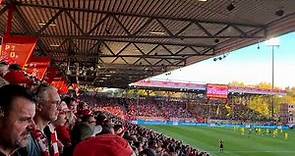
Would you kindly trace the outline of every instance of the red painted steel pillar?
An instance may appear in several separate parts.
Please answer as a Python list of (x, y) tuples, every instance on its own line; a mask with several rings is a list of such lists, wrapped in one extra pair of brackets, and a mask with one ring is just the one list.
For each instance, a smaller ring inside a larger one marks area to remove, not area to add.
[(8, 15), (7, 24), (6, 31), (5, 35), (8, 36), (10, 36), (10, 34), (12, 31), (13, 18), (13, 14), (15, 10), (15, 5), (10, 5), (8, 9)]

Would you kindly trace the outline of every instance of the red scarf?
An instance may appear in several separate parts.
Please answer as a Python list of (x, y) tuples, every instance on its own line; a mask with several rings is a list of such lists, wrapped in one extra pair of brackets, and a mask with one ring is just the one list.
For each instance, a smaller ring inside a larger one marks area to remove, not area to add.
[[(42, 156), (59, 156), (58, 143), (56, 132), (55, 130), (52, 130), (52, 128), (49, 128), (51, 132), (50, 137), (51, 137), (50, 141), (51, 140), (50, 144), (48, 143), (48, 139), (47, 139), (45, 134), (40, 130), (39, 129), (35, 129), (32, 133), (35, 140), (36, 140), (40, 147), (41, 148)], [(51, 150), (49, 152), (49, 145)]]

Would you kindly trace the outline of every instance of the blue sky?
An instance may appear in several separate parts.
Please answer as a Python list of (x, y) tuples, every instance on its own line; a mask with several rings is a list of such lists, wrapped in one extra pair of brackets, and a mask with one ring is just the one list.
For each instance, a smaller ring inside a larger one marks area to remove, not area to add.
[[(238, 81), (243, 82), (248, 85), (257, 84), (261, 82), (267, 82), (271, 83), (271, 47), (262, 42), (259, 45), (260, 48), (258, 50), (258, 44), (256, 44), (228, 53), (227, 57), (221, 60), (213, 61), (213, 58), (204, 61), (179, 69), (172, 71), (170, 75), (161, 74), (150, 79), (162, 80), (181, 81), (188, 81), (202, 83), (213, 83), (226, 84), (233, 81)], [(279, 37), (280, 43), (280, 47), (275, 47), (275, 86), (283, 88), (289, 86), (295, 86), (295, 32), (294, 32)]]

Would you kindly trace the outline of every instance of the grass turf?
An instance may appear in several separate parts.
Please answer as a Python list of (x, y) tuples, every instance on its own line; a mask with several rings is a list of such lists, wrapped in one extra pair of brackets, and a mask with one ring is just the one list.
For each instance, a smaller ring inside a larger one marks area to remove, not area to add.
[[(184, 126), (145, 126), (148, 128), (154, 129), (155, 131), (160, 132), (175, 139), (182, 140), (185, 144), (189, 144), (201, 150), (208, 151), (211, 155), (216, 156), (295, 156), (295, 130), (288, 130), (288, 140), (284, 140), (283, 134), (275, 138), (268, 136), (260, 136), (253, 133), (249, 135), (246, 133), (243, 137), (239, 131), (234, 131), (234, 129), (224, 128), (207, 128)], [(222, 153), (219, 152), (219, 139), (223, 139), (224, 143), (224, 152)]]

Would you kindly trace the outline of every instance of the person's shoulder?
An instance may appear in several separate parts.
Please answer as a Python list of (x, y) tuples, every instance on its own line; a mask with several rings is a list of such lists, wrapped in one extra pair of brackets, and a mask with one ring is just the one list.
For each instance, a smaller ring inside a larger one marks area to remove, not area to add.
[(41, 152), (42, 153), (40, 148), (36, 141), (32, 136), (31, 134), (29, 137), (28, 145), (27, 143), (27, 145), (25, 149), (26, 149), (27, 153), (28, 156), (41, 156)]
[(26, 148), (21, 148), (17, 150), (13, 156), (28, 156), (28, 152)]

